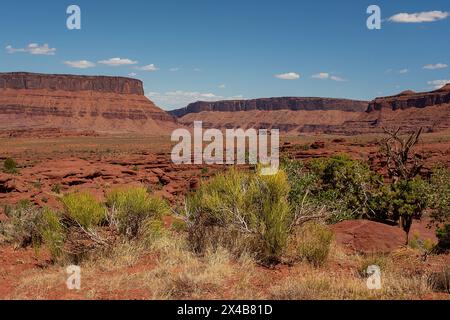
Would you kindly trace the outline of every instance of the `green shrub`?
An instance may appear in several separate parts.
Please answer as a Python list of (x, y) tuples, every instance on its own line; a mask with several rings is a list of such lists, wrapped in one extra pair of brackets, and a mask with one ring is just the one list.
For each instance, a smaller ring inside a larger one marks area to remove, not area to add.
[(385, 270), (388, 266), (389, 261), (387, 256), (382, 254), (375, 254), (373, 253), (362, 257), (362, 260), (359, 267), (359, 272), (360, 276), (364, 277), (368, 277), (367, 271), (370, 266), (378, 266), (382, 272), (385, 272)]
[(320, 223), (307, 223), (296, 231), (293, 237), (295, 252), (298, 258), (298, 259), (306, 261), (315, 266), (321, 266), (327, 261), (330, 250), (330, 248), (333, 238), (333, 234), (329, 227)]
[(437, 229), (436, 234), (439, 240), (437, 247), (438, 250), (441, 251), (446, 252), (450, 251), (450, 223), (446, 223), (441, 227)]
[(5, 210), (5, 213), (8, 218), (6, 221), (0, 222), (0, 233), (3, 237), (5, 242), (21, 247), (25, 247), (40, 243), (40, 235), (38, 229), (38, 223), (40, 214), (40, 210), (28, 201), (22, 201), (14, 207), (10, 207)]
[(74, 193), (68, 194), (63, 196), (61, 200), (64, 206), (65, 214), (68, 219), (78, 224), (82, 227), (86, 229), (90, 229), (101, 225), (105, 221), (106, 217), (106, 209), (101, 203), (96, 200), (94, 196), (89, 193), (85, 192), (81, 192), (79, 193)]
[(439, 224), (450, 221), (450, 170), (443, 167), (438, 167), (433, 170), (432, 175), (430, 181), (430, 196), (431, 206), (433, 210), (432, 217), (435, 223)]
[(297, 212), (307, 207), (314, 213), (324, 206), (329, 215), (328, 221), (333, 223), (349, 219), (362, 218), (368, 218), (372, 211), (370, 205), (371, 201), (371, 197), (375, 194), (382, 184), (382, 180), (380, 176), (372, 172), (367, 165), (359, 161), (353, 160), (345, 155), (339, 155), (325, 159), (316, 159), (305, 165), (301, 162), (288, 160), (283, 162), (283, 167), (288, 174), (290, 184), (292, 186), (289, 198), (291, 204)]
[(118, 228), (120, 233), (130, 238), (134, 238), (139, 236), (140, 230), (144, 223), (149, 220), (159, 220), (162, 216), (170, 213), (168, 204), (162, 200), (149, 195), (146, 188), (142, 187), (135, 188), (111, 191), (107, 196), (107, 205), (111, 210), (115, 211), (114, 218), (116, 219)]
[(293, 216), (288, 202), (289, 186), (286, 175), (283, 171), (279, 171), (277, 175), (265, 176), (233, 170), (227, 173), (219, 175), (200, 187), (198, 191), (187, 199), (187, 212), (189, 219), (190, 241), (196, 251), (205, 252), (209, 246), (223, 247), (238, 255), (250, 250), (265, 261), (278, 260), (286, 243)]
[(18, 170), (16, 161), (11, 158), (7, 158), (4, 162), (3, 166), (3, 170), (5, 173), (14, 174), (18, 173)]
[(51, 209), (45, 208), (42, 213), (39, 223), (39, 232), (43, 242), (49, 250), (51, 254), (53, 261), (57, 261), (61, 258), (63, 254), (63, 250), (65, 235), (65, 230), (63, 225), (59, 214)]
[(391, 203), (391, 207), (390, 216), (392, 220), (399, 221), (400, 225), (407, 234), (407, 240), (408, 242), (408, 237), (411, 226), (414, 219), (420, 219), (423, 213), (428, 207), (428, 196), (426, 183), (419, 176), (411, 180), (401, 180), (398, 182), (391, 185), (391, 192), (386, 196)]
[(59, 184), (54, 184), (56, 185), (52, 185), (51, 190), (53, 192), (57, 194), (60, 194), (61, 192), (61, 185)]

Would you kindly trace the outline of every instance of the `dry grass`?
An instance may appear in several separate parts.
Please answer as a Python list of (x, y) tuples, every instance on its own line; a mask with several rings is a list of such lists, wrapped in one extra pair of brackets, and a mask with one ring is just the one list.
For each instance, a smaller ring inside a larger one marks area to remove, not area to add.
[[(245, 255), (236, 260), (226, 249), (208, 250), (202, 257), (192, 253), (184, 237), (180, 235), (171, 235), (156, 240), (149, 246), (144, 246), (136, 242), (125, 241), (116, 246), (112, 251), (100, 253), (82, 263), (82, 291), (68, 291), (65, 287), (66, 275), (64, 267), (52, 266), (44, 270), (34, 270), (21, 276), (18, 284), (8, 298), (19, 299), (158, 299), (280, 299), (284, 300), (359, 299), (416, 299), (429, 298), (433, 291), (428, 282), (428, 274), (424, 272), (405, 272), (404, 267), (414, 263), (417, 271), (419, 260), (414, 259), (419, 253), (411, 249), (402, 250), (390, 255), (370, 255), (364, 256), (345, 253), (338, 246), (332, 245), (327, 263), (318, 267), (302, 261), (291, 266), (280, 266), (273, 270), (261, 267), (250, 257)], [(368, 290), (366, 283), (367, 279), (362, 270), (373, 264), (380, 265), (382, 276), (382, 290)]]

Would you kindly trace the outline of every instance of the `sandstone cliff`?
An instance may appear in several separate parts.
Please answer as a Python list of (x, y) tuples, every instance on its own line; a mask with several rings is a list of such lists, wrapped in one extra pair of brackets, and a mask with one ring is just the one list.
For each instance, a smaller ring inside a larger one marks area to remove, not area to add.
[(140, 80), (118, 77), (32, 74), (28, 73), (0, 73), (0, 130), (48, 128), (60, 128), (70, 130), (88, 130), (111, 133), (134, 132), (145, 134), (167, 134), (177, 126), (174, 118), (170, 115), (156, 106), (144, 96), (143, 84)]
[(394, 96), (374, 99), (371, 103), (341, 99), (309, 98), (277, 98), (240, 101), (199, 102), (192, 104), (185, 108), (171, 112), (174, 115), (179, 117), (179, 122), (189, 126), (195, 121), (203, 121), (204, 127), (221, 128), (254, 128), (279, 129), (282, 133), (295, 134), (305, 133), (310, 134), (324, 133), (329, 134), (350, 135), (372, 133), (383, 133), (383, 127), (393, 127), (400, 126), (406, 131), (413, 131), (422, 126), (428, 132), (442, 131), (450, 128), (450, 84), (441, 89), (430, 92), (418, 93), (411, 91), (406, 91)]
[(176, 117), (182, 117), (190, 113), (211, 112), (227, 112), (250, 111), (256, 110), (261, 111), (292, 110), (290, 111), (325, 111), (332, 110), (341, 111), (362, 112), (367, 110), (368, 102), (364, 101), (360, 101), (343, 99), (321, 98), (316, 98), (281, 97), (277, 98), (267, 98), (248, 100), (231, 100), (212, 102), (196, 102), (191, 104), (184, 108), (169, 112)]
[(377, 98), (369, 104), (368, 111), (371, 112), (375, 111), (379, 111), (383, 109), (389, 109), (394, 110), (414, 108), (425, 108), (425, 107), (450, 103), (450, 84), (448, 84), (441, 89), (431, 92), (427, 92), (417, 93), (413, 91), (405, 91), (397, 95), (388, 97)]

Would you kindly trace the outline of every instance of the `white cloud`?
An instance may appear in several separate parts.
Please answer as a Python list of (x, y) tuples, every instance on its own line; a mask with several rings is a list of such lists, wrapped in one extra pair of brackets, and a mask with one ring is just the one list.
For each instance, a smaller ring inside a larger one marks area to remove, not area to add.
[(323, 72), (316, 74), (312, 76), (312, 78), (319, 79), (329, 79), (330, 75), (329, 73), (328, 73)]
[(439, 63), (435, 64), (429, 64), (424, 66), (423, 69), (431, 70), (442, 69), (446, 68), (449, 66), (446, 64), (442, 63)]
[(399, 70), (399, 74), (405, 74), (409, 72), (409, 70), (405, 68), (406, 69), (403, 69)]
[(343, 82), (347, 81), (347, 80), (341, 77), (334, 75), (329, 74), (331, 73), (322, 72), (317, 74), (316, 74), (311, 77), (315, 79), (326, 80), (328, 79), (339, 82)]
[(133, 77), (137, 76), (137, 73), (132, 72), (128, 74), (129, 77)]
[(435, 89), (439, 89), (446, 85), (450, 83), (450, 80), (435, 80), (431, 81), (426, 82)]
[(42, 46), (38, 44), (34, 43), (30, 43), (26, 48), (14, 48), (10, 45), (7, 46), (6, 49), (9, 54), (20, 53), (28, 53), (34, 55), (55, 55), (56, 52), (56, 48), (50, 48), (48, 44), (43, 44)]
[(203, 71), (199, 68), (194, 68), (193, 71), (196, 72), (200, 72)]
[(230, 97), (226, 97), (212, 93), (205, 93), (193, 91), (186, 91), (179, 90), (175, 91), (171, 91), (163, 93), (157, 92), (149, 92), (146, 96), (160, 106), (171, 108), (177, 108), (184, 107), (191, 103), (199, 101), (208, 101), (231, 100), (241, 100), (245, 98), (241, 95), (239, 95)]
[(289, 72), (289, 73), (280, 74), (276, 74), (275, 77), (279, 79), (286, 80), (298, 80), (300, 77), (301, 76), (297, 73), (293, 72)]
[(107, 60), (102, 60), (97, 63), (113, 67), (129, 65), (134, 65), (138, 63), (138, 61), (134, 61), (129, 59), (116, 58), (112, 58)]
[(137, 70), (145, 71), (149, 72), (153, 72), (159, 70), (154, 64), (150, 64), (145, 66), (140, 67), (136, 67)]
[(95, 63), (85, 60), (80, 60), (78, 61), (64, 61), (64, 65), (65, 64), (70, 67), (74, 68), (83, 69), (92, 68), (96, 66)]
[(428, 11), (430, 12), (410, 13), (400, 13), (393, 16), (388, 19), (389, 21), (399, 23), (417, 23), (432, 22), (445, 19), (449, 16), (449, 12), (437, 11)]
[(218, 87), (218, 88), (223, 89), (227, 88), (226, 87), (226, 85), (224, 84), (220, 84)]
[(170, 70), (171, 72), (175, 72), (179, 71), (179, 68), (177, 67), (172, 68)]
[(347, 80), (338, 76), (331, 76), (330, 79), (334, 81), (341, 82), (346, 82)]

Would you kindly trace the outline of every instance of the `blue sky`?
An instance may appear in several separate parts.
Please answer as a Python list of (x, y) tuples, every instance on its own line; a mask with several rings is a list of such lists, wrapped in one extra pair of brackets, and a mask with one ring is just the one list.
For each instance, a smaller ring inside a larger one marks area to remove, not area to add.
[[(2, 1), (0, 8), (0, 72), (22, 71), (52, 73), (133, 76), (143, 80), (147, 95), (165, 110), (181, 107), (192, 101), (281, 96), (316, 96), (370, 99), (382, 95), (389, 95), (408, 89), (426, 91), (438, 86), (441, 80), (450, 79), (450, 33), (450, 0), (370, 0), (273, 1), (255, 0), (177, 0), (151, 1), (147, 0), (109, 1), (104, 0), (42, 1)], [(66, 28), (66, 8), (71, 4), (79, 4), (82, 14), (82, 30), (72, 31)], [(366, 28), (367, 7), (372, 4), (380, 5), (383, 21), (381, 30), (371, 31)], [(400, 13), (417, 14), (396, 19), (388, 19)], [(111, 58), (120, 58), (118, 66), (112, 66), (115, 61)], [(412, 22), (401, 24), (402, 19)], [(417, 22), (430, 19), (434, 22)], [(73, 66), (81, 66), (90, 67), (82, 69)]]

